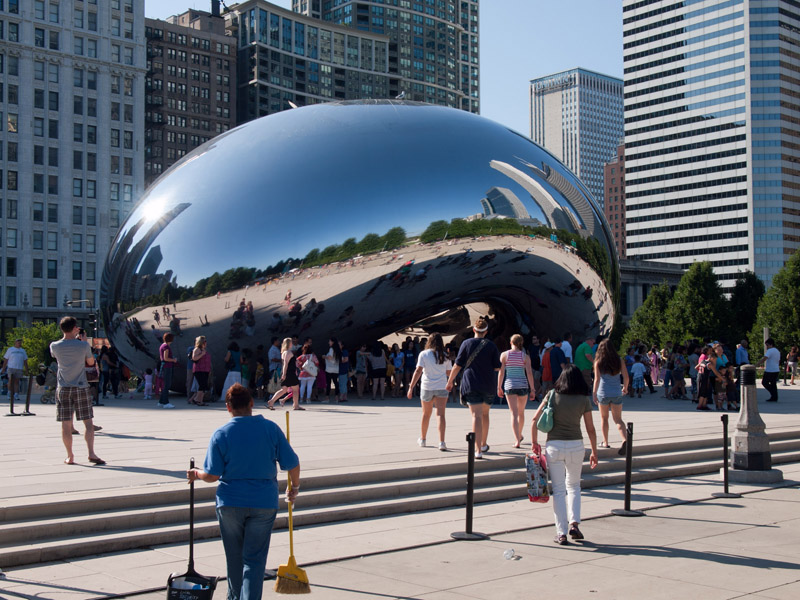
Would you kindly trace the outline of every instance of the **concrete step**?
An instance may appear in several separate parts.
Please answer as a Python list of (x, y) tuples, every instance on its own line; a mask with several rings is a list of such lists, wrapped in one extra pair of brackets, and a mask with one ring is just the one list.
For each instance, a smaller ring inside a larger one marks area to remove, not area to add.
[[(172, 485), (158, 490), (132, 490), (122, 493), (33, 502), (29, 504), (3, 507), (0, 534), (4, 546), (0, 551), (0, 565), (13, 566), (185, 541), (188, 537), (188, 490), (186, 485)], [(299, 526), (360, 519), (463, 505), (465, 501), (466, 461), (463, 453), (453, 453), (452, 459), (417, 465), (303, 477), (303, 497), (294, 513), (295, 523)], [(692, 442), (644, 444), (634, 448), (633, 481), (640, 481), (715, 472), (721, 467), (721, 440), (710, 439)], [(519, 455), (488, 454), (486, 460), (476, 461), (475, 502), (482, 503), (525, 497), (523, 458)], [(584, 467), (583, 488), (612, 485), (624, 481), (625, 459), (612, 449), (600, 451), (600, 466), (594, 470)], [(195, 538), (200, 539), (219, 536), (214, 510), (214, 487), (197, 487), (195, 494)], [(771, 444), (773, 463), (800, 462), (800, 431), (789, 435), (781, 434)], [(286, 514), (281, 514), (274, 525), (278, 529), (286, 527)]]

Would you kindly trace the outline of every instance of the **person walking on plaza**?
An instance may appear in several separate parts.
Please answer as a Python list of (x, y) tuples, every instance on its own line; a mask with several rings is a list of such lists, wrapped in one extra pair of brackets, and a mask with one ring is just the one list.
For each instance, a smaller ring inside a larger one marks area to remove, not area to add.
[(798, 363), (798, 356), (800, 352), (797, 345), (792, 346), (790, 351), (787, 355), (787, 372), (791, 377), (789, 385), (795, 385), (795, 376), (797, 375)]
[(445, 434), (446, 425), (445, 416), (445, 407), (449, 393), (446, 388), (449, 375), (452, 369), (452, 363), (447, 358), (442, 337), (440, 333), (434, 333), (428, 341), (426, 348), (418, 355), (417, 364), (408, 387), (407, 396), (409, 400), (413, 399), (413, 395), (416, 384), (421, 380), (420, 396), (422, 409), (421, 434), (417, 444), (421, 447), (426, 447), (426, 437), (434, 405), (437, 413), (439, 440), (439, 451), (446, 451)]
[(598, 347), (594, 362), (593, 402), (598, 405), (601, 418), (601, 431), (603, 440), (599, 448), (611, 448), (608, 441), (609, 427), (609, 411), (622, 439), (622, 444), (619, 450), (620, 456), (625, 454), (627, 439), (626, 425), (622, 418), (623, 398), (627, 394), (630, 383), (628, 372), (610, 340), (603, 340)]
[(594, 356), (593, 348), (594, 344), (594, 337), (587, 337), (575, 350), (573, 363), (579, 368), (586, 382), (588, 387), (592, 387), (592, 376)]
[(10, 409), (10, 414), (14, 414), (14, 404), (15, 400), (19, 400), (17, 394), (19, 387), (19, 383), (22, 377), (27, 374), (27, 363), (28, 357), (26, 352), (22, 347), (22, 338), (17, 338), (12, 346), (7, 349), (4, 355), (1, 370), (7, 374), (8, 378)]
[(512, 434), (515, 440), (512, 447), (519, 448), (523, 439), (523, 431), (525, 424), (524, 409), (530, 395), (536, 396), (535, 382), (531, 365), (531, 359), (523, 350), (523, 337), (519, 334), (515, 334), (510, 339), (511, 349), (500, 355), (501, 366), (497, 377), (497, 394), (500, 398), (505, 394), (510, 413)]
[(337, 402), (340, 394), (339, 383), (339, 364), (342, 357), (341, 348), (336, 337), (329, 338), (329, 348), (327, 353), (324, 357), (325, 361), (326, 391), (328, 398), (327, 402), (331, 404), (331, 388), (333, 388), (335, 401)]
[(204, 395), (209, 389), (209, 380), (211, 368), (211, 357), (207, 347), (207, 340), (205, 336), (197, 336), (191, 358), (191, 367), (197, 386), (197, 391), (189, 397), (188, 402), (199, 406), (204, 406), (208, 405), (204, 401)]
[(314, 384), (316, 381), (319, 370), (319, 361), (313, 351), (313, 348), (310, 342), (306, 342), (302, 348), (301, 354), (296, 360), (300, 390), (300, 396), (299, 401), (307, 404), (311, 401)]
[[(589, 460), (590, 468), (594, 469), (597, 465), (596, 433), (593, 421), (589, 389), (579, 370), (573, 365), (568, 365), (555, 383), (554, 392), (550, 401), (553, 408), (553, 429), (547, 434), (546, 455), (553, 493), (553, 507), (556, 529), (555, 544), (567, 545), (567, 533), (574, 540), (585, 539), (579, 528), (581, 518), (581, 473), (585, 450), (580, 424), (582, 419), (590, 441), (591, 451)], [(533, 418), (531, 425), (531, 453), (541, 455), (536, 424), (546, 403), (542, 402)]]
[(283, 361), (282, 365), (281, 380), (280, 379), (281, 387), (271, 398), (266, 405), (270, 410), (274, 410), (273, 406), (276, 401), (280, 401), (282, 407), (285, 403), (287, 398), (291, 395), (294, 410), (306, 410), (300, 406), (300, 383), (297, 372), (297, 364), (296, 357), (292, 350), (292, 338), (287, 337), (283, 341), (281, 348)]
[(253, 399), (248, 389), (236, 383), (229, 388), (225, 401), (231, 419), (212, 434), (203, 467), (187, 470), (188, 482), (199, 480), (209, 483), (219, 482), (216, 493), (216, 511), (226, 559), (229, 600), (257, 600), (261, 598), (266, 564), (273, 526), (279, 507), (278, 466), (289, 474), (292, 489), (286, 493), (286, 502), (295, 502), (300, 486), (300, 467), (299, 458), (278, 426), (261, 415), (253, 415)]
[(780, 370), (780, 351), (776, 348), (772, 338), (768, 338), (765, 342), (765, 352), (764, 356), (759, 362), (757, 366), (765, 366), (762, 382), (762, 386), (770, 393), (770, 398), (766, 401), (773, 402), (778, 402), (778, 392), (777, 383)]
[(94, 365), (95, 361), (89, 344), (78, 339), (78, 330), (76, 318), (67, 316), (61, 319), (59, 326), (63, 335), (62, 340), (50, 343), (50, 353), (58, 362), (56, 397), (57, 421), (61, 423), (61, 437), (68, 455), (63, 463), (71, 465), (76, 463), (73, 451), (73, 415), (85, 424), (85, 439), (88, 451), (88, 461), (97, 465), (107, 464), (95, 453), (94, 446), (95, 429), (93, 425), (93, 410), (86, 375), (86, 368)]
[(174, 405), (169, 400), (169, 394), (174, 371), (174, 367), (177, 362), (170, 345), (174, 338), (172, 333), (166, 332), (163, 336), (163, 342), (159, 350), (159, 354), (161, 361), (161, 375), (163, 382), (158, 405), (160, 408), (173, 409)]
[(488, 321), (483, 317), (478, 317), (473, 324), (474, 337), (462, 342), (446, 385), (446, 391), (452, 391), (458, 373), (463, 370), (460, 392), (461, 398), (469, 407), (472, 419), (472, 431), (474, 432), (476, 445), (475, 458), (483, 459), (483, 452), (488, 452), (489, 411), (496, 397), (496, 374), (501, 367), (499, 352), (495, 344), (486, 338), (488, 330)]

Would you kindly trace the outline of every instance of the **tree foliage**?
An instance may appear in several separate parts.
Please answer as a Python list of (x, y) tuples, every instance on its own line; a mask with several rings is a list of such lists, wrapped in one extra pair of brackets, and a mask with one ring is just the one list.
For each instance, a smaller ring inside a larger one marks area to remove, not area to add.
[(714, 273), (710, 262), (699, 262), (693, 264), (683, 276), (665, 312), (661, 332), (661, 340), (679, 343), (689, 339), (702, 340), (707, 337), (718, 339), (726, 333), (729, 320), (728, 313), (728, 303)]
[(730, 321), (728, 334), (725, 339), (732, 345), (747, 337), (755, 322), (759, 303), (765, 292), (764, 283), (751, 270), (743, 273), (736, 281), (729, 300), (730, 310)]
[(63, 336), (57, 323), (47, 323), (36, 322), (31, 325), (24, 324), (16, 327), (7, 334), (6, 341), (6, 348), (13, 346), (15, 339), (22, 338), (22, 348), (26, 350), (28, 357), (28, 364), (29, 372), (34, 374), (38, 373), (38, 363), (47, 363), (49, 356), (49, 346), (51, 342), (56, 341)]
[(652, 288), (644, 302), (634, 313), (622, 338), (620, 349), (628, 348), (633, 340), (640, 340), (650, 345), (654, 344), (660, 347), (663, 343), (661, 330), (666, 312), (673, 295), (672, 288), (664, 281), (662, 284)]
[(763, 327), (769, 327), (770, 336), (775, 342), (777, 348), (784, 354), (791, 346), (800, 343), (800, 252), (795, 252), (780, 271), (773, 278), (771, 287), (763, 296), (758, 306), (756, 318), (749, 337), (750, 341), (751, 359), (760, 357), (763, 353)]

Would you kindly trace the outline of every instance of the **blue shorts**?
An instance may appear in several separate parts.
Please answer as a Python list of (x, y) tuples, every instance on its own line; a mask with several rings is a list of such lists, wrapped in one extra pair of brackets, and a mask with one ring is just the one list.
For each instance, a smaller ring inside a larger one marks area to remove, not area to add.
[(495, 401), (496, 397), (495, 393), (489, 393), (489, 394), (477, 392), (469, 392), (471, 393), (461, 395), (461, 399), (469, 405), (485, 404), (491, 406)]

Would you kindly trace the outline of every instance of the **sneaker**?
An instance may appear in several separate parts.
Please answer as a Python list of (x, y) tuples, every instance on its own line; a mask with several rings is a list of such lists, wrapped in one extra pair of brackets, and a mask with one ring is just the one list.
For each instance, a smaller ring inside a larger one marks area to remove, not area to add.
[(426, 447), (426, 439), (420, 438), (418, 438), (417, 442), (420, 447)]
[(438, 449), (441, 451), (447, 451), (447, 448), (445, 442), (440, 442), (438, 446)]
[(475, 452), (474, 456), (476, 460), (477, 459), (483, 459), (483, 454), (480, 452)]
[(570, 528), (568, 533), (571, 538), (575, 540), (583, 540), (584, 536), (579, 529), (578, 524), (573, 524)]
[(176, 407), (171, 403), (168, 403), (162, 406), (164, 407), (162, 408), (167, 409), (172, 409)]
[(488, 452), (490, 448), (490, 446), (489, 445), (485, 445), (480, 447), (480, 451), (481, 453)]

